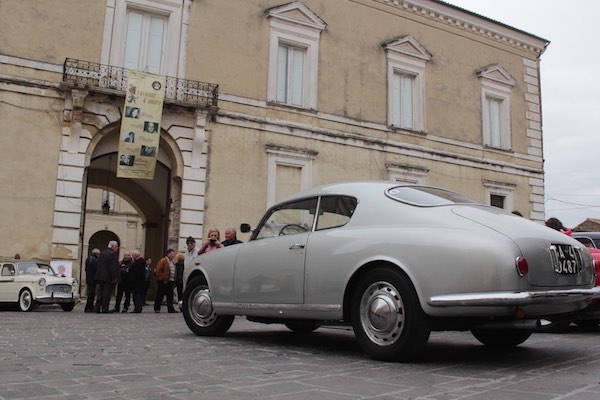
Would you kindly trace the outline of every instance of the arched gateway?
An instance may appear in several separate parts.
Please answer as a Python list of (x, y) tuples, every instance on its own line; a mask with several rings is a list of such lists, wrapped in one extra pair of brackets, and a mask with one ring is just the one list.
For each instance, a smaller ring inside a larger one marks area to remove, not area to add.
[[(116, 177), (120, 122), (122, 113), (122, 105), (115, 101), (113, 96), (70, 88), (70, 96), (66, 95), (65, 114), (59, 163), (54, 215), (52, 250), (52, 258), (67, 260), (73, 262), (73, 276), (85, 281), (81, 266), (90, 252), (89, 239), (98, 232), (109, 230), (110, 215), (96, 215), (92, 224), (86, 217), (85, 199), (89, 188), (97, 188), (109, 191), (128, 201), (138, 214), (142, 225), (142, 236), (136, 242), (145, 256), (157, 261), (167, 248), (182, 249), (188, 236), (202, 237), (206, 167), (206, 155), (203, 151), (206, 140), (206, 126), (209, 120), (208, 109), (168, 104), (164, 106), (155, 174), (153, 180), (122, 178)], [(115, 232), (120, 238), (128, 232)]]

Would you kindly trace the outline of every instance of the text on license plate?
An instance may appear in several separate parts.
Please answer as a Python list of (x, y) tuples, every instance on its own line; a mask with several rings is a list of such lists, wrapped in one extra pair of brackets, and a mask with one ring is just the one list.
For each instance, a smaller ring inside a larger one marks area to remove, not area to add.
[(575, 247), (568, 245), (554, 244), (550, 247), (554, 269), (555, 272), (562, 275), (577, 274), (581, 272), (583, 262), (581, 254)]

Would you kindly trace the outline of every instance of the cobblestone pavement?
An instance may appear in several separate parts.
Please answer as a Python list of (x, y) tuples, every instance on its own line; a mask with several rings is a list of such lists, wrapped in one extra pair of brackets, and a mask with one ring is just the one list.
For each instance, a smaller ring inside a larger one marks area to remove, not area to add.
[(600, 332), (584, 331), (573, 326), (567, 334), (535, 334), (522, 346), (501, 353), (482, 346), (467, 332), (433, 332), (424, 356), (417, 362), (407, 364), (378, 362), (367, 358), (359, 348), (350, 329), (322, 328), (310, 335), (295, 335), (282, 326), (255, 324), (238, 317), (225, 337), (213, 338), (197, 337), (187, 328), (181, 314), (155, 313), (147, 306), (142, 314), (85, 314), (81, 303), (70, 313), (55, 307), (45, 307), (30, 313), (6, 310), (0, 311), (0, 399), (74, 399), (274, 399), (278, 400), (427, 399), (543, 399), (596, 400), (600, 398)]

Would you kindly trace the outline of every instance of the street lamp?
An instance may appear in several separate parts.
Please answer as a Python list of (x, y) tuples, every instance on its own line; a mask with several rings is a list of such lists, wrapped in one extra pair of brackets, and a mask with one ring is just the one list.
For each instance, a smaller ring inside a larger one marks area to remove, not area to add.
[(107, 216), (110, 212), (109, 192), (110, 178), (110, 171), (112, 160), (112, 155), (109, 156), (108, 170), (107, 177), (106, 194), (106, 198), (103, 204), (102, 205), (102, 213)]

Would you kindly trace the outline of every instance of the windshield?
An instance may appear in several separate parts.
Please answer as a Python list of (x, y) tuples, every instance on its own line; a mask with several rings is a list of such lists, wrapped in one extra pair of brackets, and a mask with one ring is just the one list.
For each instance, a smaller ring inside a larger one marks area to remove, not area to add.
[(408, 186), (399, 186), (387, 190), (386, 195), (391, 198), (402, 202), (418, 206), (439, 206), (455, 204), (474, 204), (475, 202), (457, 193), (442, 189), (430, 187)]
[(50, 265), (42, 263), (30, 262), (23, 262), (18, 264), (18, 275), (46, 275), (55, 276), (56, 274)]

